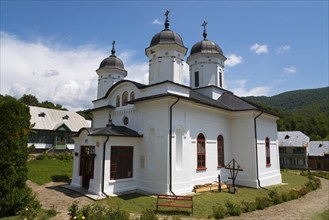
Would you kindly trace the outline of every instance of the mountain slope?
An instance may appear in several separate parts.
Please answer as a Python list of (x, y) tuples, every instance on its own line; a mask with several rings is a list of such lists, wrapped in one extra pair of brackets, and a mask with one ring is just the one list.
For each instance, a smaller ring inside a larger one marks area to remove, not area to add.
[(325, 87), (323, 88), (291, 91), (283, 93), (270, 97), (261, 96), (259, 97), (252, 96), (248, 97), (244, 97), (244, 99), (259, 105), (271, 111), (279, 114), (283, 116), (278, 122), (278, 131), (297, 130), (301, 131), (307, 135), (313, 140), (329, 140), (329, 87)]

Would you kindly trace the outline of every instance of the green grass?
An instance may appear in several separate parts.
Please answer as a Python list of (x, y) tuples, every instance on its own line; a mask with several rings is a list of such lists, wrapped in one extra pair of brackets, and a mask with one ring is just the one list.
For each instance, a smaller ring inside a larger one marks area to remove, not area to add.
[(328, 209), (323, 212), (316, 215), (311, 219), (316, 220), (329, 220), (329, 209)]
[(28, 179), (40, 185), (42, 185), (48, 182), (69, 182), (72, 175), (73, 165), (73, 161), (61, 161), (63, 160), (44, 158), (46, 159), (40, 160), (34, 160), (30, 161), (27, 163), (28, 171)]
[[(245, 201), (255, 201), (255, 197), (266, 196), (269, 190), (263, 189), (245, 188), (241, 187), (238, 190), (238, 194), (231, 194), (226, 191), (220, 193), (216, 192), (206, 192), (198, 194), (193, 197), (193, 204), (194, 208), (193, 217), (206, 218), (213, 213), (213, 207), (217, 205), (225, 205), (225, 201), (229, 200), (235, 203), (240, 203), (244, 200)], [(123, 195), (125, 196), (112, 197), (99, 201), (100, 204), (104, 204), (108, 205), (125, 210), (131, 213), (140, 213), (144, 210), (149, 209), (156, 209), (156, 198), (153, 196), (144, 196), (134, 193), (136, 194)], [(305, 177), (289, 172), (282, 172), (282, 183), (289, 183), (270, 187), (267, 189), (275, 189), (280, 192), (284, 191), (288, 191), (295, 188), (296, 189), (300, 188), (309, 180)], [(190, 211), (187, 209), (180, 209), (160, 207), (159, 210), (164, 210), (159, 214), (178, 215), (184, 213), (185, 215)]]

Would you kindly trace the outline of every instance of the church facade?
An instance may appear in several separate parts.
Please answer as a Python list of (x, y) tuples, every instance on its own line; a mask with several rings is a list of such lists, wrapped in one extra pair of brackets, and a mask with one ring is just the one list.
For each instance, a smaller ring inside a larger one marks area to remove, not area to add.
[(74, 138), (75, 144), (74, 168), (71, 185), (75, 187), (82, 187), (97, 195), (111, 195), (137, 190), (160, 194), (183, 194), (190, 193), (195, 185), (215, 182), (220, 174), (221, 180), (230, 183), (228, 170), (224, 166), (234, 158), (244, 170), (238, 173), (236, 184), (245, 186), (258, 188), (281, 183), (276, 121), (278, 117), (236, 96), (225, 88), (224, 79), (224, 63), (226, 59), (221, 48), (214, 42), (207, 39), (206, 24), (204, 23), (203, 40), (194, 44), (187, 59), (190, 71), (190, 85), (183, 85), (183, 60), (188, 50), (184, 45), (181, 36), (169, 28), (168, 12), (166, 15), (165, 28), (153, 36), (149, 46), (144, 51), (149, 60), (149, 84), (146, 85), (125, 79), (127, 74), (122, 61), (116, 56), (114, 42), (110, 56), (102, 61), (98, 69), (98, 84), (97, 99), (93, 101), (93, 119), (91, 128), (82, 128)]

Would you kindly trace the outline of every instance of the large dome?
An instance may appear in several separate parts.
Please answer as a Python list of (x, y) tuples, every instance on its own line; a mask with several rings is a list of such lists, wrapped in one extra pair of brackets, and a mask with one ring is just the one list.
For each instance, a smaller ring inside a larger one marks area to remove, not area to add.
[(180, 35), (175, 32), (171, 30), (166, 28), (160, 32), (154, 35), (152, 39), (149, 47), (151, 47), (160, 44), (177, 44), (183, 46), (184, 46), (183, 41)]
[(191, 50), (190, 55), (192, 55), (198, 53), (203, 53), (218, 54), (223, 55), (223, 51), (222, 50), (217, 44), (212, 41), (205, 39), (201, 41), (194, 44)]

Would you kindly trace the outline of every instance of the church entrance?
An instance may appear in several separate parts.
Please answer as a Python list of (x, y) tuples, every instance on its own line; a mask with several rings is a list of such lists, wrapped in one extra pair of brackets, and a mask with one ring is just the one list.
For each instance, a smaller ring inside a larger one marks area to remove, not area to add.
[(81, 146), (80, 166), (80, 176), (82, 176), (82, 187), (85, 188), (89, 188), (89, 180), (92, 179), (93, 179), (94, 169), (95, 148), (94, 146), (93, 146)]

